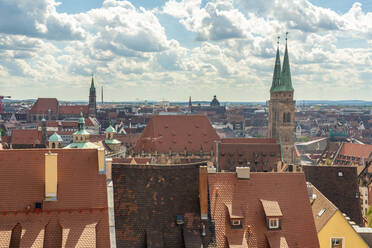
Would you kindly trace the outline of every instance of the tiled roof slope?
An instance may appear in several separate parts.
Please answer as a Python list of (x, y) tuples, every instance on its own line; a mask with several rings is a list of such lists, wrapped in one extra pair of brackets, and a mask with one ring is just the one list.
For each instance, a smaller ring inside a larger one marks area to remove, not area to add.
[(336, 212), (337, 211), (337, 207), (322, 194), (316, 187), (312, 186), (312, 190), (314, 197), (314, 198), (311, 205), (312, 206), (313, 216), (315, 223), (317, 231), (318, 232), (322, 229), (325, 224), (331, 219)]
[[(351, 219), (353, 221), (359, 225), (362, 225), (361, 209), (359, 195), (359, 182), (357, 172), (357, 167), (353, 166), (303, 166), (303, 170), (306, 176), (306, 180), (312, 184), (342, 212), (348, 215)], [(339, 176), (339, 172), (342, 172), (342, 176)]]
[(372, 145), (366, 144), (360, 144), (348, 143), (344, 143), (341, 148), (339, 154), (342, 155), (346, 156), (363, 158), (364, 157), (366, 159), (371, 156), (372, 156)]
[(11, 140), (12, 144), (19, 144), (36, 145), (41, 144), (42, 140), (42, 132), (36, 129), (13, 129), (12, 132)]
[[(21, 247), (42, 247), (44, 242), (44, 247), (96, 247), (109, 247), (109, 240), (106, 184), (105, 175), (98, 175), (98, 161), (97, 150), (88, 149), (79, 151), (73, 150), (53, 149), (53, 153), (58, 153), (58, 188), (57, 201), (44, 201), (44, 186), (45, 154), (48, 149), (33, 149), (31, 150), (8, 150), (0, 151), (0, 247), (6, 247), (11, 242), (20, 242)], [(19, 223), (22, 229), (22, 237), (15, 234), (11, 236), (13, 228)], [(42, 202), (42, 210), (35, 209), (35, 202)]]
[[(117, 245), (119, 247), (155, 247), (159, 248), (166, 247), (174, 247), (181, 248), (196, 247), (200, 248), (203, 242), (203, 247), (208, 247), (207, 245), (210, 240), (209, 221), (205, 221), (206, 229), (206, 237), (201, 237), (201, 220), (199, 198), (199, 168), (200, 164), (172, 165), (142, 165), (112, 164), (112, 177), (114, 189), (115, 222)], [(183, 215), (184, 224), (180, 225), (176, 224), (177, 215)]]
[(206, 116), (200, 115), (158, 115), (152, 117), (141, 135), (134, 148), (134, 151), (138, 153), (142, 152), (142, 148), (147, 153), (151, 153), (156, 151), (160, 153), (167, 153), (170, 149), (174, 152), (184, 152), (186, 147), (188, 152), (200, 152), (202, 148), (205, 151), (211, 151), (214, 147), (214, 142), (219, 139), (219, 137), (211, 125)]
[(85, 116), (86, 115), (88, 114), (88, 106), (86, 105), (67, 105), (63, 106), (60, 106), (59, 109), (59, 114), (62, 115), (78, 115), (82, 112)]
[(225, 170), (226, 171), (235, 171), (235, 167), (244, 167), (249, 166), (251, 169), (251, 171), (263, 172), (264, 171), (272, 171), (276, 169), (278, 161), (282, 161), (281, 160), (280, 144), (271, 144), (246, 143), (242, 144), (232, 143), (219, 143), (218, 146), (219, 171)]
[(56, 114), (58, 109), (58, 100), (55, 98), (38, 98), (37, 100), (32, 107), (29, 112), (31, 114), (48, 114), (48, 110), (50, 109), (51, 110), (51, 114)]
[[(273, 247), (284, 247), (286, 243), (290, 248), (314, 248), (319, 247), (317, 234), (308, 197), (304, 175), (301, 173), (251, 173), (250, 178), (244, 180), (238, 179), (236, 173), (229, 172), (227, 173), (217, 173), (208, 175), (211, 215), (215, 222), (217, 244), (219, 248), (232, 247), (231, 244), (240, 245), (235, 247), (264, 248), (272, 247), (268, 244), (278, 244)], [(283, 214), (281, 226), (281, 230), (268, 230), (266, 226), (265, 213), (260, 199), (271, 201), (277, 201)], [(239, 208), (244, 217), (242, 221), (242, 229), (232, 229), (230, 225), (228, 212), (225, 204), (232, 204), (232, 207)]]
[(276, 143), (275, 139), (271, 138), (223, 138), (222, 140), (221, 138), (221, 143), (240, 143), (238, 144), (245, 143), (256, 143), (263, 144), (261, 143), (269, 144), (267, 143), (274, 144)]

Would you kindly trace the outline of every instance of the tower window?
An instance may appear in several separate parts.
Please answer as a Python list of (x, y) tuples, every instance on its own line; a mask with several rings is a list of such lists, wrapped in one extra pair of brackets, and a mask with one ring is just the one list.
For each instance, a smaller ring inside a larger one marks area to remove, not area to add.
[(291, 114), (287, 112), (285, 113), (283, 113), (283, 121), (284, 123), (288, 123), (291, 122)]

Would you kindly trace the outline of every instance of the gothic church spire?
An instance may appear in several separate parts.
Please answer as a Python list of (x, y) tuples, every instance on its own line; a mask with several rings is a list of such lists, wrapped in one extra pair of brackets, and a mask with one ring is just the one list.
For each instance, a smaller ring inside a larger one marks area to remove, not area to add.
[(276, 88), (279, 87), (280, 83), (281, 65), (280, 61), (279, 46), (279, 41), (280, 37), (278, 35), (278, 39), (277, 43), (278, 45), (277, 50), (275, 63), (273, 76), (272, 85), (270, 91), (271, 92), (275, 91)]
[(294, 91), (294, 89), (292, 85), (290, 67), (288, 54), (287, 41), (287, 37), (288, 31), (286, 34), (286, 41), (284, 57), (282, 70), (280, 76), (280, 91)]

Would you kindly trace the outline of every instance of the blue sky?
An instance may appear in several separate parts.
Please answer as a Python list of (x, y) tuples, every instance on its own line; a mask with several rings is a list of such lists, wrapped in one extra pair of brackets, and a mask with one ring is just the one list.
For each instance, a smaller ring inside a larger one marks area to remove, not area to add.
[(265, 101), (269, 96), (276, 45), (276, 36), (282, 36), (280, 47), (282, 56), (284, 51), (284, 33), (289, 30), (289, 53), (296, 100), (312, 99), (329, 100), (352, 99), (371, 100), (372, 82), (372, 1), (298, 0), (266, 1), (246, 0), (138, 0), (134, 1), (114, 0), (65, 1), (45, 0), (0, 0), (0, 87), (0, 91), (17, 99), (44, 97), (56, 97), (62, 100), (87, 100), (91, 72), (95, 75), (99, 95), (101, 86), (105, 88), (105, 99), (109, 101), (144, 100), (156, 100), (187, 101), (189, 96), (196, 100), (209, 100), (216, 94), (221, 101)]

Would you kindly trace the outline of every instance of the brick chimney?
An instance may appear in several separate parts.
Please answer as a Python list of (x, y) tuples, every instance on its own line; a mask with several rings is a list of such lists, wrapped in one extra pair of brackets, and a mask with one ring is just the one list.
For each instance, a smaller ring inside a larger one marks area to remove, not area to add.
[(57, 153), (52, 153), (50, 152), (45, 154), (45, 201), (56, 201), (57, 199), (57, 186), (58, 182), (57, 179), (58, 171), (57, 160), (58, 158)]
[(208, 186), (207, 175), (208, 177), (207, 167), (205, 166), (200, 166), (199, 169), (199, 192), (200, 202), (201, 220), (207, 220), (208, 218)]

